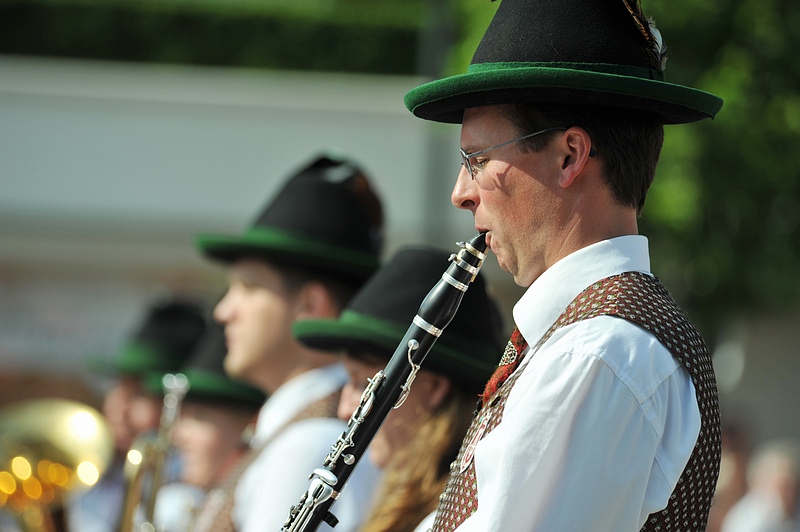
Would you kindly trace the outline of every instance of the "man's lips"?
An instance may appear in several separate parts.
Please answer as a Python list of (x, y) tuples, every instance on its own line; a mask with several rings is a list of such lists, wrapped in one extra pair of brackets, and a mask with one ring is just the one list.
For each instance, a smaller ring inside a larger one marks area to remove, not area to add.
[(478, 229), (479, 234), (480, 233), (485, 233), (485, 241), (488, 248), (491, 249), (491, 245), (492, 235), (490, 231), (485, 229)]

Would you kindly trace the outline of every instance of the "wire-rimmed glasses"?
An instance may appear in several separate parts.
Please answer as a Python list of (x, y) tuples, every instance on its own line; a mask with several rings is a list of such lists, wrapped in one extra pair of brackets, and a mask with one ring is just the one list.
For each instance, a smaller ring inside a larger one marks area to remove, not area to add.
[(471, 159), (495, 149), (538, 135), (548, 132), (558, 130), (566, 130), (566, 127), (551, 127), (543, 130), (528, 134), (522, 136), (502, 143), (473, 153), (466, 153), (463, 149), (459, 149), (462, 160), (462, 165), (466, 168), (472, 179), (475, 179), (478, 170), (469, 159)]

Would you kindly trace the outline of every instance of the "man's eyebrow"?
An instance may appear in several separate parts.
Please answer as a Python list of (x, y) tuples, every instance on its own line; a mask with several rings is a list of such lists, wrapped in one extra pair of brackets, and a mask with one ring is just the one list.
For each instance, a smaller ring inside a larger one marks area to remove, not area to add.
[(469, 154), (477, 152), (482, 150), (481, 149), (480, 144), (476, 143), (476, 141), (472, 141), (465, 143), (461, 148), (465, 153)]

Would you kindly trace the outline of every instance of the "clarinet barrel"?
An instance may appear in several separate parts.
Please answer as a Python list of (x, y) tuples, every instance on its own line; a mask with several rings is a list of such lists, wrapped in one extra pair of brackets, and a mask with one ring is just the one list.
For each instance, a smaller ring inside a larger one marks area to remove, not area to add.
[(486, 255), (485, 234), (480, 233), (467, 242), (458, 243), (461, 249), (450, 257), (450, 264), (440, 279), (423, 300), (405, 335), (385, 368), (373, 377), (364, 391), (359, 405), (351, 417), (345, 430), (332, 447), (322, 466), (311, 473), (309, 490), (303, 494), (299, 503), (291, 508), (289, 516), (281, 532), (314, 532), (323, 521), (334, 527), (338, 520), (329, 510), (392, 408), (400, 407), (409, 392), (415, 377), (431, 348), (456, 313), (464, 294), (479, 272)]

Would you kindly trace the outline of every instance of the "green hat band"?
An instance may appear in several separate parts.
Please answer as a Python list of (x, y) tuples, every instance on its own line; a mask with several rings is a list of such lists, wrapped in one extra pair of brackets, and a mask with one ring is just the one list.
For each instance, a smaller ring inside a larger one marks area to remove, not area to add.
[(405, 97), (405, 104), (416, 116), (444, 122), (460, 122), (463, 109), (473, 106), (515, 102), (524, 103), (593, 103), (597, 105), (618, 105), (649, 110), (662, 114), (666, 123), (678, 123), (696, 120), (706, 116), (713, 116), (722, 108), (722, 99), (708, 92), (663, 81), (663, 72), (636, 66), (595, 63), (492, 62), (471, 64), (466, 73), (429, 82), (409, 91)]
[(230, 237), (214, 235), (201, 235), (197, 240), (199, 247), (209, 254), (224, 260), (233, 260), (248, 253), (258, 255), (267, 252), (275, 254), (275, 260), (280, 261), (283, 252), (287, 261), (295, 261), (303, 259), (303, 263), (310, 263), (310, 259), (320, 260), (319, 269), (325, 270), (334, 265), (345, 265), (353, 269), (370, 273), (378, 267), (378, 259), (370, 254), (355, 250), (348, 250), (341, 247), (315, 241), (303, 235), (295, 234), (277, 229), (260, 227), (247, 229), (241, 237)]
[(187, 378), (189, 385), (187, 399), (217, 398), (248, 403), (258, 406), (265, 402), (265, 395), (258, 390), (240, 381), (233, 380), (222, 375), (191, 369), (182, 372)]
[(110, 363), (108, 367), (117, 372), (125, 374), (135, 374), (139, 375), (153, 371), (162, 371), (166, 372), (177, 370), (184, 362), (183, 358), (179, 357), (172, 357), (164, 352), (147, 346), (136, 344), (132, 344), (123, 348), (117, 360)]

